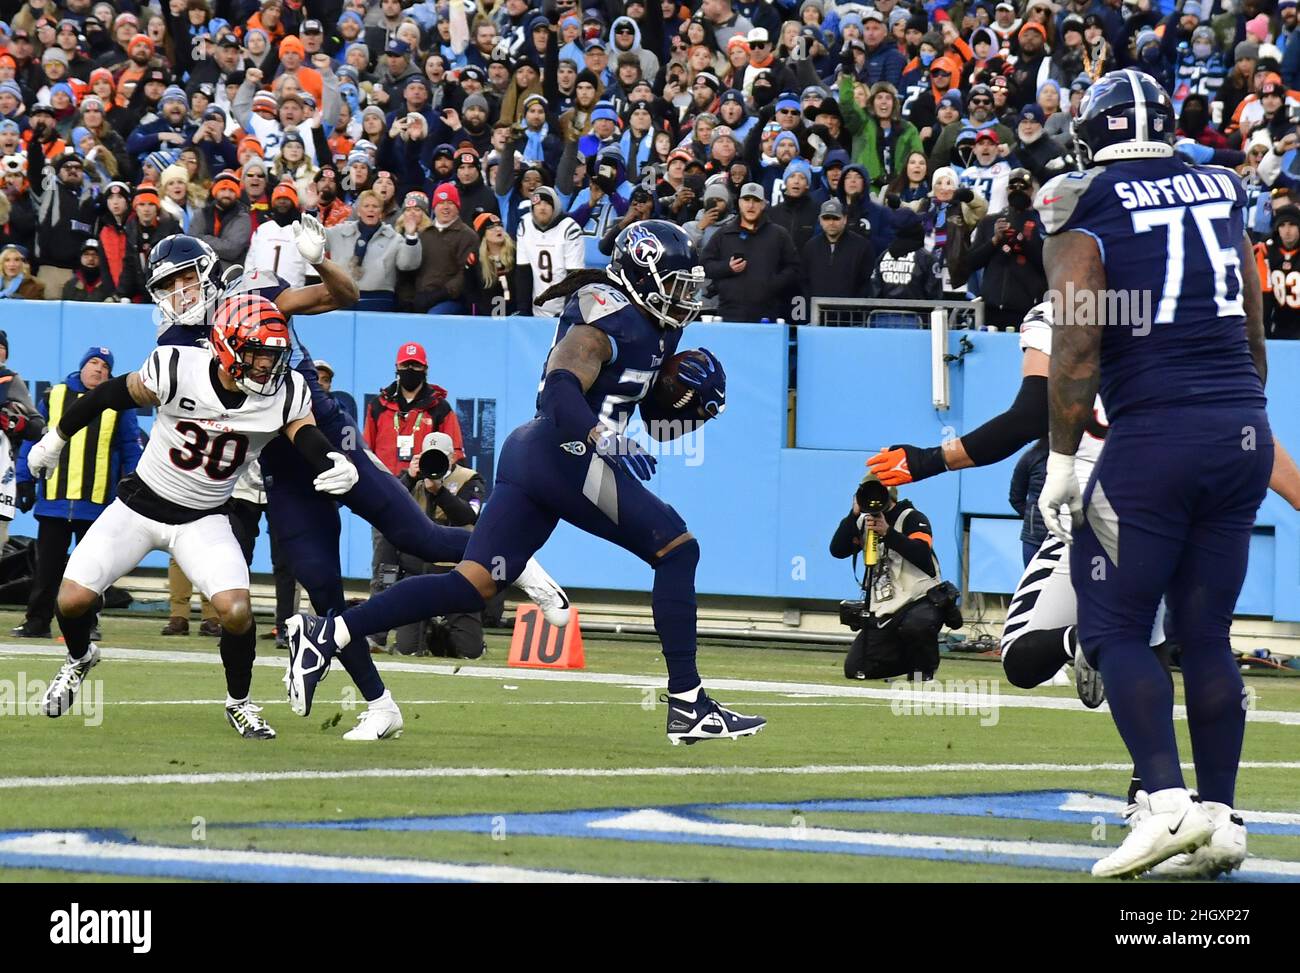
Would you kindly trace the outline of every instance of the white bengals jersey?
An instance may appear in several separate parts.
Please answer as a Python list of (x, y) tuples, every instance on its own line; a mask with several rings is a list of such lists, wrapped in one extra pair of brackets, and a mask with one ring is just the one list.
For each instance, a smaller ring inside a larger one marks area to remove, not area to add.
[(309, 267), (298, 248), (292, 227), (279, 225), (271, 219), (261, 223), (252, 234), (244, 262), (245, 274), (262, 272), (277, 275), (293, 287), (303, 287)]
[(147, 446), (135, 474), (158, 498), (191, 510), (214, 510), (228, 502), (238, 481), (266, 445), (287, 425), (311, 415), (310, 392), (302, 376), (291, 369), (281, 389), (271, 396), (229, 391), (220, 386), (215, 359), (208, 350), (182, 346), (166, 346), (155, 349), (138, 372), (145, 386), (156, 395), (160, 403)]
[[(568, 274), (585, 268), (585, 240), (581, 227), (571, 218), (563, 215), (547, 230), (538, 229), (529, 212), (520, 221), (517, 236), (516, 264), (531, 266), (534, 297), (565, 279)], [(541, 316), (558, 317), (563, 310), (565, 298), (556, 298), (543, 304), (533, 302), (533, 314)]]
[[(1102, 435), (1096, 435), (1097, 429), (1085, 429), (1076, 453), (1076, 474), (1079, 480), (1081, 489), (1085, 489), (1102, 450), (1107, 422), (1105, 410), (1099, 394), (1094, 402), (1094, 417)], [(1030, 348), (1051, 356), (1052, 327), (1038, 315), (1031, 315), (1020, 326), (1020, 348), (1022, 352)]]

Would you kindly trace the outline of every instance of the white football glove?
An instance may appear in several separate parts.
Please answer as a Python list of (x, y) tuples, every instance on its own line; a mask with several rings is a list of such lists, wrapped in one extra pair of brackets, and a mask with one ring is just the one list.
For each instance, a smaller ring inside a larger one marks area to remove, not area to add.
[(347, 493), (358, 481), (359, 475), (355, 467), (341, 452), (331, 452), (326, 455), (332, 460), (333, 466), (328, 470), (318, 475), (314, 481), (314, 487), (316, 491), (338, 496)]
[[(1075, 470), (1075, 456), (1051, 451), (1048, 456), (1045, 481), (1039, 497), (1039, 507), (1045, 523), (1052, 535), (1066, 544), (1071, 543), (1074, 524), (1082, 522), (1083, 512), (1082, 496)], [(1068, 507), (1068, 512), (1063, 516), (1061, 507)]]
[(303, 214), (293, 226), (295, 241), (301, 255), (308, 264), (314, 267), (319, 265), (325, 260), (326, 238), (325, 229), (318, 219), (308, 214)]
[(41, 439), (33, 445), (28, 454), (28, 465), (33, 476), (40, 478), (44, 477), (55, 470), (58, 465), (61, 453), (65, 445), (65, 441), (60, 437), (55, 426), (51, 425)]

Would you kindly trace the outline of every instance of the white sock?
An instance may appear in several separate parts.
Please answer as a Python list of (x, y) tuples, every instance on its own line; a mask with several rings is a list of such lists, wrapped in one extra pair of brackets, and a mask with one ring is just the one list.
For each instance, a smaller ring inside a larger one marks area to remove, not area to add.
[(242, 699), (236, 700), (228, 694), (227, 696), (226, 703), (227, 708), (241, 705), (248, 702), (250, 698), (246, 696)]
[(702, 689), (702, 683), (689, 691), (678, 693), (669, 693), (671, 698), (680, 700), (691, 703), (696, 702)]
[(338, 649), (343, 649), (350, 643), (352, 636), (341, 616), (334, 619), (335, 630), (334, 631), (334, 641)]
[(368, 701), (368, 708), (373, 709), (378, 709), (393, 710), (397, 708), (389, 690), (385, 689), (382, 695), (373, 700)]

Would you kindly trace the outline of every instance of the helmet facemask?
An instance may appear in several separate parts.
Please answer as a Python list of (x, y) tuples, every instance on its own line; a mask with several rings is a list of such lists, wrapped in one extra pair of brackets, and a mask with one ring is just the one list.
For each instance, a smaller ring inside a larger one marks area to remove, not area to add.
[(289, 370), (290, 349), (288, 345), (278, 346), (249, 340), (242, 343), (229, 370), (239, 387), (250, 394), (265, 396), (274, 396), (283, 385)]

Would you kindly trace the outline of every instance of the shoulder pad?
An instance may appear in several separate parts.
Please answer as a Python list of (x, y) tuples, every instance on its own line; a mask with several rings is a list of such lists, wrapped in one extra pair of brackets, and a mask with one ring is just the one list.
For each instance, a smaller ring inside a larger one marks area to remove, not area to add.
[(601, 283), (592, 283), (579, 288), (574, 296), (578, 302), (578, 307), (582, 322), (589, 324), (619, 311), (631, 304), (630, 300), (617, 288)]
[(1040, 189), (1034, 205), (1042, 220), (1044, 228), (1049, 235), (1059, 232), (1069, 223), (1079, 202), (1094, 181), (1104, 170), (1099, 167), (1080, 172), (1071, 172), (1056, 176)]

